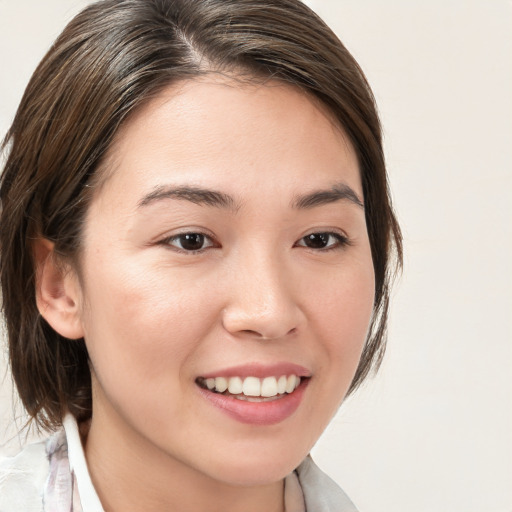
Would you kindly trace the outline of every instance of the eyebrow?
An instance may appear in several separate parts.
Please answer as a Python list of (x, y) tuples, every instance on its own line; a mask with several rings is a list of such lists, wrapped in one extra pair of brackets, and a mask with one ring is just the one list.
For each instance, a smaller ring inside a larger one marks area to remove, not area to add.
[(302, 195), (296, 196), (292, 204), (293, 207), (297, 209), (307, 209), (332, 203), (343, 200), (347, 200), (364, 209), (364, 204), (353, 189), (349, 185), (342, 183), (334, 185), (331, 189), (325, 190), (318, 190)]
[[(169, 186), (158, 186), (142, 198), (138, 204), (139, 208), (147, 206), (155, 202), (165, 199), (173, 199), (189, 201), (195, 204), (231, 210), (235, 212), (240, 209), (241, 203), (237, 202), (233, 197), (223, 192), (192, 186), (181, 186), (177, 187)], [(293, 209), (308, 209), (344, 200), (347, 200), (364, 209), (364, 205), (355, 192), (351, 187), (343, 183), (339, 183), (326, 190), (318, 190), (302, 195), (295, 196), (292, 202)]]
[(144, 207), (161, 200), (166, 199), (175, 199), (188, 201), (200, 205), (209, 206), (236, 211), (239, 207), (234, 198), (227, 194), (217, 191), (191, 186), (182, 186), (178, 187), (166, 186), (159, 186), (144, 196), (138, 203), (138, 207)]

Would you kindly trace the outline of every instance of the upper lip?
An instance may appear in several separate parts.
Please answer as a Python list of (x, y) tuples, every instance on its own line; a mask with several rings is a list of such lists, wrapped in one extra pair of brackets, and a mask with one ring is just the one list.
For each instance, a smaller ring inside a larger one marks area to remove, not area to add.
[(295, 375), (301, 377), (311, 377), (311, 372), (306, 368), (297, 364), (285, 362), (270, 364), (252, 363), (234, 366), (217, 370), (200, 375), (200, 377), (206, 378), (225, 377), (238, 377), (245, 378), (251, 376), (251, 377), (262, 378), (274, 376), (278, 377), (284, 375)]

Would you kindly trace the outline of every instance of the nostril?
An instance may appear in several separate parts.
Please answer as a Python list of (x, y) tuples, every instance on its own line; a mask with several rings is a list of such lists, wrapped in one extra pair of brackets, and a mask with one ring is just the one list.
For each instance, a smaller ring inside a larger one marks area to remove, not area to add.
[(238, 332), (243, 336), (248, 338), (252, 338), (258, 340), (269, 340), (275, 338), (271, 336), (266, 336), (266, 335), (255, 330), (249, 330), (245, 329), (247, 330), (242, 330)]
[[(279, 336), (268, 335), (264, 333), (256, 331), (257, 330), (246, 330), (248, 329), (240, 331), (240, 332), (246, 335), (257, 339), (264, 340), (270, 340), (278, 338)], [(294, 327), (287, 332), (286, 335), (290, 335), (295, 333), (298, 329)]]

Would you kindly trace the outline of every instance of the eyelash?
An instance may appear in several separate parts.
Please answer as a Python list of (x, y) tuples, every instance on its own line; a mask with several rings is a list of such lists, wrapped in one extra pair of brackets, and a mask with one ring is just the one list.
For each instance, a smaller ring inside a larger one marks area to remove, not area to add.
[[(198, 231), (191, 231), (187, 232), (180, 233), (164, 239), (160, 243), (164, 245), (169, 246), (173, 249), (179, 252), (191, 255), (201, 253), (210, 248), (218, 246), (211, 235)], [(177, 247), (172, 245), (172, 241), (179, 241), (181, 238), (183, 242), (183, 239), (188, 236), (197, 236), (209, 241), (211, 243), (206, 247), (202, 247), (199, 249), (190, 249), (188, 250), (182, 247)]]
[[(188, 232), (180, 233), (164, 239), (159, 243), (163, 245), (169, 246), (176, 251), (190, 255), (198, 254), (203, 252), (210, 248), (216, 248), (220, 247), (215, 241), (211, 235), (198, 231), (192, 231)], [(351, 242), (347, 236), (337, 232), (325, 231), (316, 231), (308, 234), (298, 240), (294, 245), (294, 247), (304, 247), (316, 252), (327, 252), (335, 250), (339, 250), (351, 245)], [(337, 242), (325, 247), (320, 247), (318, 248), (310, 247), (304, 243), (299, 243), (305, 241), (308, 237), (321, 236), (328, 236), (328, 240), (333, 237)], [(191, 236), (200, 237), (204, 241), (208, 240), (210, 242), (208, 246), (197, 249), (185, 249), (183, 246), (183, 238)], [(177, 247), (171, 243), (181, 240), (181, 247)]]
[[(326, 252), (330, 251), (343, 249), (351, 244), (351, 242), (347, 236), (337, 232), (321, 231), (317, 231), (304, 236), (294, 245), (296, 246), (305, 247), (312, 250), (317, 251)], [(316, 236), (320, 236), (323, 235), (336, 240), (336, 243), (330, 245), (330, 246), (319, 248), (315, 248), (304, 245), (297, 243), (303, 241), (309, 237)]]

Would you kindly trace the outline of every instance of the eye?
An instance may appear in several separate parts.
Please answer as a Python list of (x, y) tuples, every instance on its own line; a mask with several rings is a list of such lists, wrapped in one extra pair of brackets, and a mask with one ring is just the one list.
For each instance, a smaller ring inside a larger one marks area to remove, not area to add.
[(211, 237), (202, 233), (189, 232), (176, 235), (163, 240), (163, 243), (179, 250), (187, 252), (195, 252), (200, 251), (215, 245)]
[(348, 238), (338, 233), (330, 232), (315, 232), (307, 235), (299, 240), (296, 245), (318, 250), (329, 250), (343, 247), (349, 244)]

